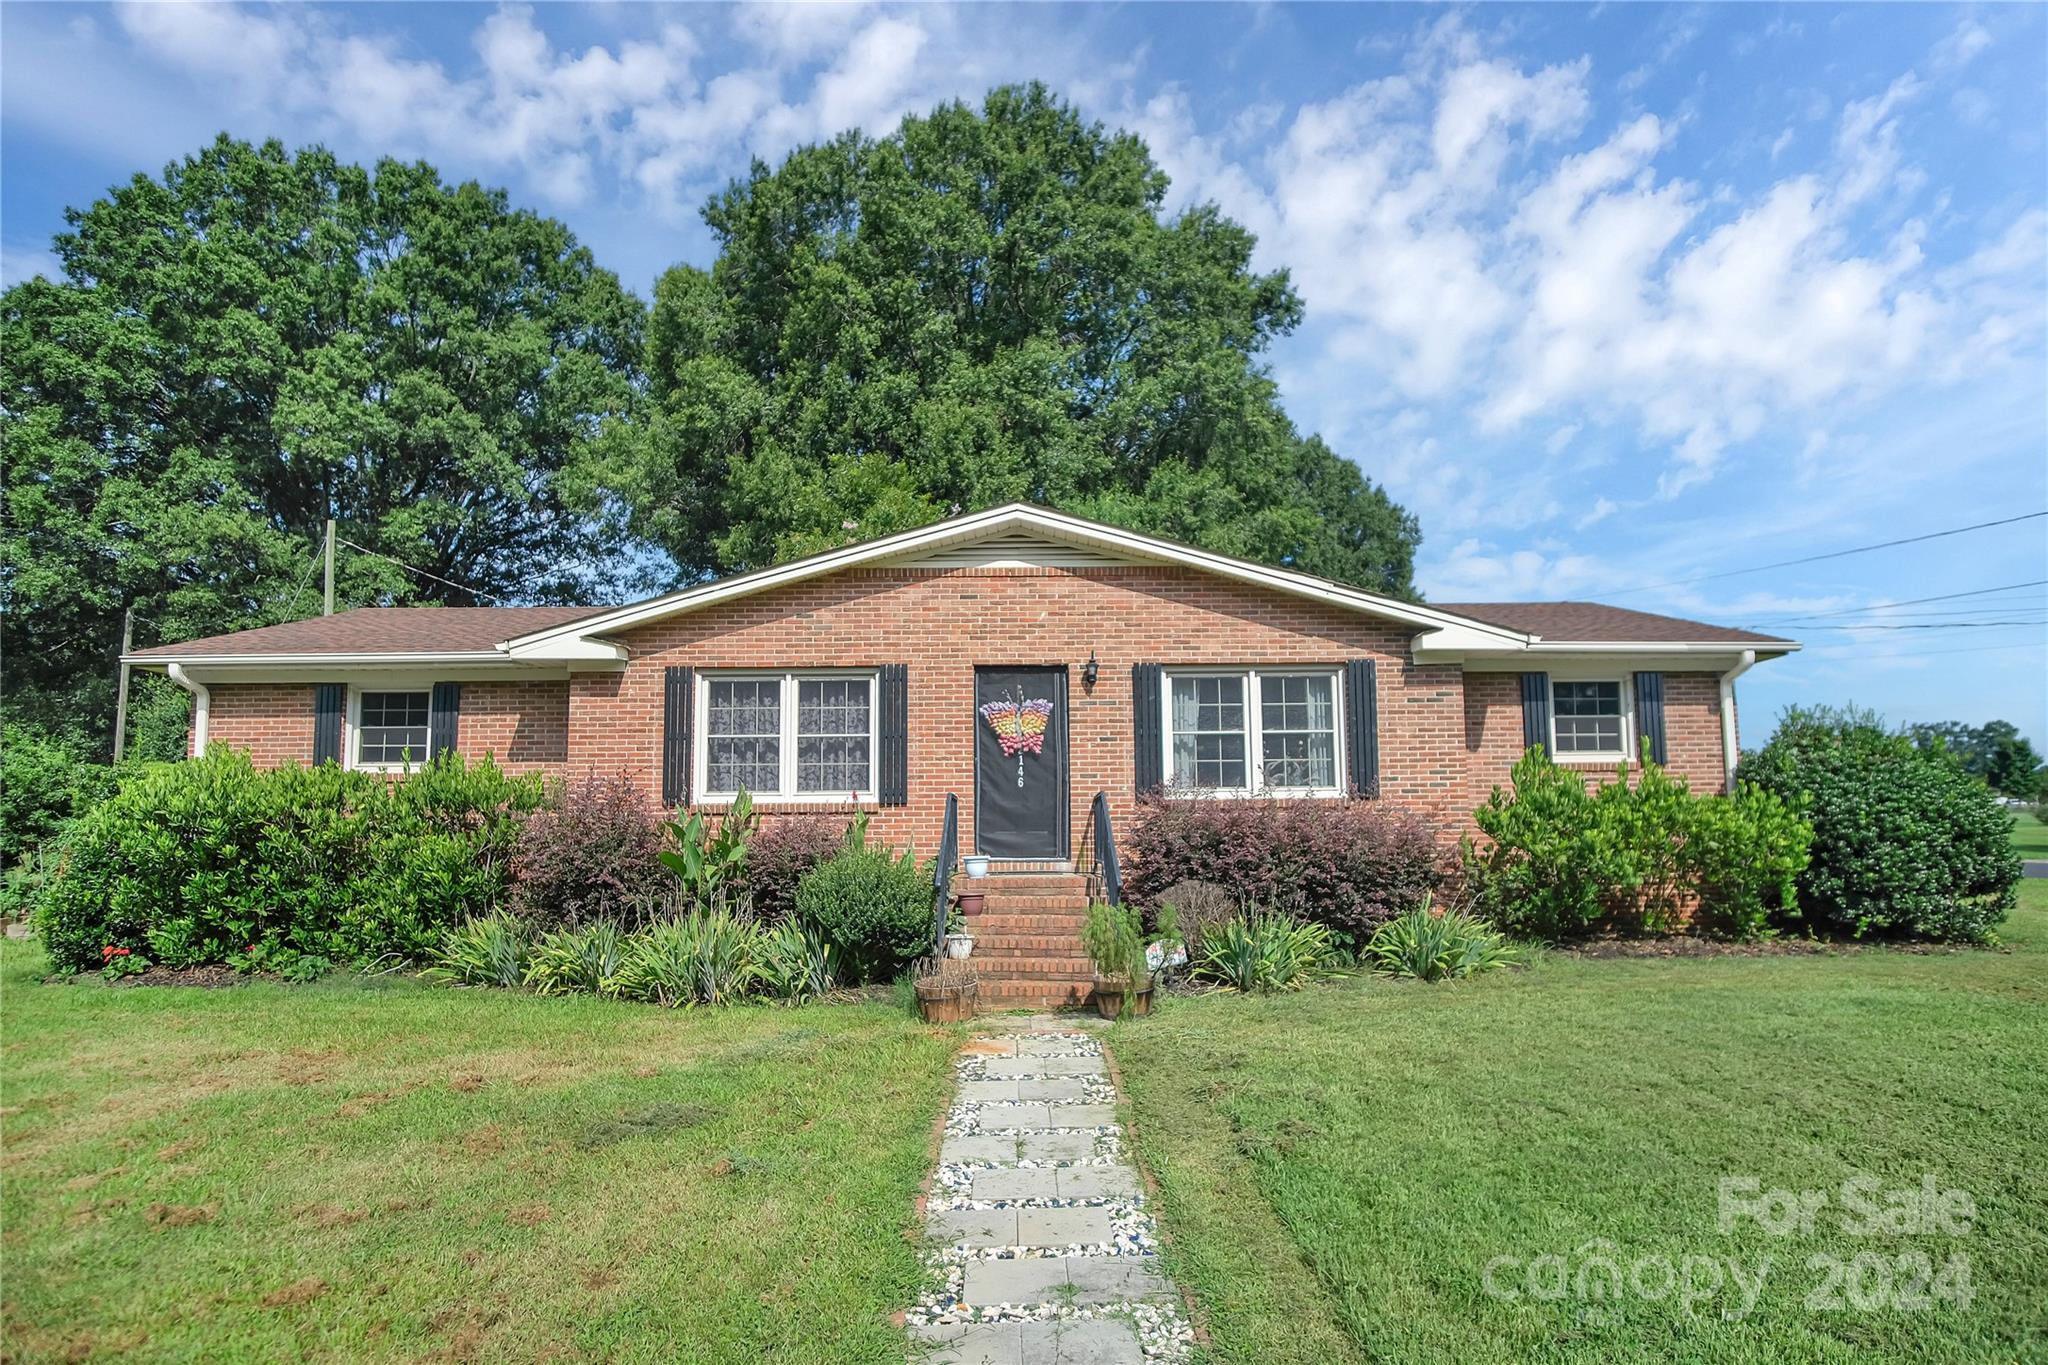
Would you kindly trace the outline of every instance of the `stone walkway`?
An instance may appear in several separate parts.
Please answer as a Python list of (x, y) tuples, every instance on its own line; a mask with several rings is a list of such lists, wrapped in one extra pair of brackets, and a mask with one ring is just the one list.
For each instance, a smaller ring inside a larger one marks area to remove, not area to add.
[(1112, 1365), (1186, 1361), (1193, 1337), (1176, 1288), (1158, 1269), (1156, 1236), (1139, 1175), (1124, 1151), (1114, 1088), (1096, 1039), (1058, 1024), (1032, 1021), (1022, 1031), (989, 1034), (972, 1040), (957, 1063), (958, 1085), (927, 1207), (932, 1286), (907, 1316), (916, 1360), (929, 1365)]

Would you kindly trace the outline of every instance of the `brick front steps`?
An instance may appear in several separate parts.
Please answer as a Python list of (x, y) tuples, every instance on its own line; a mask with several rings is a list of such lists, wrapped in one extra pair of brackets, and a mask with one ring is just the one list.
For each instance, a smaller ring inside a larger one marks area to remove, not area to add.
[(1094, 966), (1081, 946), (1080, 935), (1093, 890), (1090, 876), (1052, 867), (1027, 870), (998, 870), (981, 879), (955, 878), (954, 891), (980, 891), (985, 897), (984, 911), (968, 920), (976, 941), (972, 958), (979, 981), (979, 996), (982, 1009), (1049, 1008), (1085, 1005), (1093, 988)]

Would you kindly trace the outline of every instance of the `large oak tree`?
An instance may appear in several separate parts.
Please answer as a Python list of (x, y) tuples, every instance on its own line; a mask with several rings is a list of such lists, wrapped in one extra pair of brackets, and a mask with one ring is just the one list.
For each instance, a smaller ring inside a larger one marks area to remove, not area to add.
[(852, 132), (754, 169), (705, 208), (721, 250), (709, 272), (679, 265), (659, 281), (649, 332), (648, 370), (656, 411), (589, 468), (590, 482), (629, 508), (632, 528), (670, 553), (688, 576), (737, 571), (1018, 498), (1396, 594), (1410, 594), (1417, 525), (1351, 462), (1289, 424), (1261, 355), (1302, 316), (1285, 272), (1255, 272), (1252, 235), (1208, 205), (1165, 217), (1166, 179), (1139, 138), (1089, 124), (1038, 86), (994, 90), (979, 110), (955, 103), (876, 139)]
[(54, 241), (64, 278), (24, 282), (0, 298), (0, 432), (6, 464), (0, 583), (6, 616), (8, 713), (105, 744), (122, 610), (134, 609), (140, 645), (262, 624), (317, 612), (320, 586), (311, 576), (324, 520), (336, 518), (342, 537), (436, 576), (423, 577), (362, 553), (341, 555), (343, 603), (584, 599), (596, 590), (593, 520), (565, 506), (561, 475), (599, 431), (633, 404), (645, 311), (560, 223), (509, 207), (503, 192), (445, 183), (425, 164), (343, 165), (326, 151), (252, 145), (223, 137), (204, 151), (67, 215), (71, 229)]

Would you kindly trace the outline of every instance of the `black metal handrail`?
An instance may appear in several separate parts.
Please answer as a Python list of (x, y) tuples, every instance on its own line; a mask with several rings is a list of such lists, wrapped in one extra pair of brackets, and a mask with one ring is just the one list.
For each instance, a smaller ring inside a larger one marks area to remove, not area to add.
[(1097, 865), (1102, 879), (1105, 899), (1110, 906), (1120, 906), (1122, 898), (1122, 879), (1108, 800), (1106, 792), (1098, 791), (1093, 799), (1092, 808), (1093, 839)]
[(934, 864), (934, 924), (933, 957), (942, 957), (951, 896), (951, 880), (958, 853), (958, 803), (956, 795), (949, 793), (946, 798), (944, 821), (937, 855)]

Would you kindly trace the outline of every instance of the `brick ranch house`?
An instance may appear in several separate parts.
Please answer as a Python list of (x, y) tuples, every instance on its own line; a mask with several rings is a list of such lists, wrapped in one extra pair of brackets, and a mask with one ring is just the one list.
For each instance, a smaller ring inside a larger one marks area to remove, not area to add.
[[(1102, 792), (1115, 824), (1128, 822), (1138, 793), (1166, 786), (1220, 798), (1263, 792), (1307, 799), (1380, 798), (1418, 809), (1457, 830), (1530, 744), (1601, 775), (1634, 758), (1639, 740), (1699, 791), (1724, 787), (1737, 755), (1734, 679), (1756, 662), (1798, 649), (1790, 640), (1590, 603), (1415, 604), (1016, 503), (621, 607), (373, 608), (132, 652), (135, 667), (165, 672), (194, 695), (193, 752), (217, 743), (247, 750), (261, 766), (332, 759), (354, 768), (394, 770), (448, 748), (517, 771), (626, 773), (660, 806), (718, 810), (744, 785), (764, 816), (869, 810), (874, 835), (928, 852), (940, 846), (947, 795), (957, 795), (959, 850), (991, 856), (1004, 871), (976, 950), (984, 981), (1008, 958), (1017, 1000), (1078, 998), (1088, 976), (1071, 935), (1096, 857), (1090, 806)], [(1015, 751), (1019, 710), (1042, 732)]]

